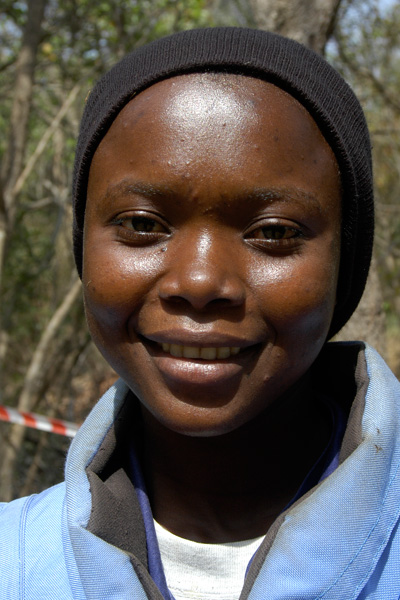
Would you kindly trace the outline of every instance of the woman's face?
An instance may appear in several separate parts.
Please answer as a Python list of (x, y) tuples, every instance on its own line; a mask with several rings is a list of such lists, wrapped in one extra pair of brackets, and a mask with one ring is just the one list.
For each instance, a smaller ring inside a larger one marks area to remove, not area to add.
[(251, 421), (289, 389), (309, 369), (326, 340), (335, 304), (340, 250), (340, 179), (334, 155), (310, 115), (295, 99), (273, 85), (257, 79), (234, 75), (191, 74), (162, 81), (142, 92), (121, 111), (95, 153), (90, 170), (85, 221), (83, 277), (86, 312), (91, 334), (100, 351), (152, 415), (165, 427), (185, 435), (208, 436), (230, 432)]

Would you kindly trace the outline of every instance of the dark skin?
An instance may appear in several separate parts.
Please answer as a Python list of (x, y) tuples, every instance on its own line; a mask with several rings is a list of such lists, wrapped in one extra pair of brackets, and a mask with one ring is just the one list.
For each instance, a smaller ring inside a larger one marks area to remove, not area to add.
[(293, 98), (271, 84), (244, 76), (191, 74), (159, 82), (137, 96), (121, 111), (95, 153), (90, 170), (85, 225), (83, 275), (86, 315), (95, 344), (140, 400), (146, 440), (143, 466), (155, 519), (178, 536), (204, 542), (224, 542), (262, 536), (285, 506), (328, 441), (330, 422), (323, 406), (312, 398), (307, 386), (298, 386), (324, 345), (335, 305), (340, 252), (340, 177), (333, 153), (307, 111)]

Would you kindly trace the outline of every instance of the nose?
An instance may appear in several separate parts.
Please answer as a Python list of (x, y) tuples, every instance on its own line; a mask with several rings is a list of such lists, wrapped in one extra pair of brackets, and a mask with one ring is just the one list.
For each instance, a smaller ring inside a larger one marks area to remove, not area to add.
[(220, 305), (226, 307), (241, 306), (245, 300), (245, 287), (239, 272), (239, 267), (227, 240), (215, 239), (208, 233), (193, 237), (176, 246), (170, 257), (168, 268), (159, 282), (159, 296), (164, 300), (172, 302), (186, 302), (197, 311), (201, 311), (212, 306)]

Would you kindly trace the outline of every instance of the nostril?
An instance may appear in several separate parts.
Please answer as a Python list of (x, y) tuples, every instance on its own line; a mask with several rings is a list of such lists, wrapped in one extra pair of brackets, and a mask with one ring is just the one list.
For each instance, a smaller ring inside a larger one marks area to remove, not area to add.
[(168, 296), (160, 294), (161, 298), (164, 300), (166, 300), (171, 303), (177, 304), (181, 304), (187, 302), (187, 300), (181, 296), (177, 295), (172, 295)]
[(171, 295), (160, 293), (159, 295), (162, 300), (163, 301), (171, 305), (186, 307), (197, 311), (201, 311), (222, 308), (228, 308), (236, 306), (243, 306), (244, 304), (245, 295), (241, 293), (234, 294), (230, 293), (225, 295), (222, 293), (217, 297), (213, 294), (195, 294), (186, 292), (181, 294), (169, 294)]
[(193, 309), (202, 311), (207, 307), (224, 307), (235, 306), (243, 303), (245, 296), (244, 284), (238, 272), (232, 264), (228, 265), (226, 260), (217, 260), (213, 254), (213, 260), (199, 260), (193, 261), (181, 254), (170, 266), (168, 270), (159, 281), (158, 294), (161, 299), (172, 304), (190, 305)]
[(220, 306), (218, 305), (226, 306), (232, 303), (232, 300), (229, 298), (215, 298), (209, 302), (210, 305), (215, 306)]

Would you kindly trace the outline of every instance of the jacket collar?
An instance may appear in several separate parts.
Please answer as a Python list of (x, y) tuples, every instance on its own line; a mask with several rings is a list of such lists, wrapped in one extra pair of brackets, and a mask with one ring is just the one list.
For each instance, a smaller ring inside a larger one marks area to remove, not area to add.
[[(293, 598), (316, 598), (333, 599), (353, 597), (355, 589), (360, 587), (379, 559), (377, 549), (385, 547), (400, 513), (400, 481), (396, 476), (400, 463), (400, 447), (397, 442), (400, 432), (400, 386), (383, 361), (372, 349), (361, 344), (328, 344), (315, 367), (317, 384), (346, 403), (344, 390), (349, 389), (354, 399), (340, 456), (341, 464), (328, 478), (305, 495), (279, 517), (268, 533), (249, 569), (242, 595), (250, 600), (265, 597), (265, 589), (273, 600)], [(133, 398), (123, 381), (118, 381), (102, 398), (95, 407), (72, 443), (66, 466), (66, 500), (69, 535), (80, 576), (88, 599), (107, 597), (119, 599), (129, 595), (139, 599), (161, 597), (146, 571), (146, 556), (141, 519), (129, 484), (118, 443), (120, 429), (127, 421), (127, 406)], [(127, 544), (115, 543), (112, 533), (123, 526), (123, 520), (109, 524), (110, 539), (105, 540), (98, 536), (104, 534), (104, 524), (95, 513), (97, 500), (114, 504), (122, 501), (120, 515), (130, 509), (135, 523), (134, 532), (127, 532)], [(110, 596), (110, 572), (115, 589)], [(127, 497), (129, 505), (122, 509)]]

